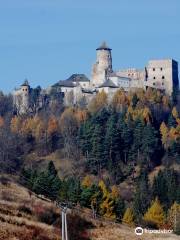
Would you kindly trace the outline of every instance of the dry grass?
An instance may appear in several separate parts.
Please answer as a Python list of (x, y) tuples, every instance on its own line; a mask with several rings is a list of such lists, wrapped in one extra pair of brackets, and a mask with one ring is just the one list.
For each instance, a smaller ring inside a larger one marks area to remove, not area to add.
[[(44, 201), (33, 194), (29, 194), (28, 190), (16, 183), (11, 182), (4, 184), (0, 183), (0, 240), (60, 240), (60, 226), (61, 224), (59, 216), (59, 211), (53, 203)], [(155, 240), (178, 240), (180, 237), (170, 234), (160, 236), (147, 234), (140, 237), (135, 236), (134, 229), (121, 224), (115, 224), (99, 221), (91, 221), (88, 216), (89, 214), (88, 210), (80, 219), (72, 213), (68, 213), (68, 218), (69, 230), (71, 233), (69, 240)]]
[(60, 239), (60, 229), (56, 226), (46, 224), (39, 221), (39, 216), (40, 212), (37, 211), (39, 206), (46, 211), (47, 209), (51, 209), (51, 211), (58, 211), (53, 204), (43, 201), (39, 199), (34, 195), (30, 195), (28, 191), (23, 187), (17, 184), (11, 182), (5, 185), (0, 183), (0, 240), (56, 240)]

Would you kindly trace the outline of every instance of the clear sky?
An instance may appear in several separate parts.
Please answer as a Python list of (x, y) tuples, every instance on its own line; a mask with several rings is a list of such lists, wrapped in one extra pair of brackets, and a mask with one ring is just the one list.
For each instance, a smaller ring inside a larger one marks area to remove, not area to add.
[(53, 84), (59, 80), (65, 79), (74, 73), (86, 73), (90, 78), (91, 66), (95, 62), (96, 54), (95, 50), (104, 39), (113, 50), (113, 67), (116, 69), (131, 67), (143, 68), (149, 59), (160, 58), (173, 58), (180, 62), (180, 0), (0, 0), (0, 89), (6, 92), (10, 92), (14, 87), (18, 87), (27, 77), (33, 87), (39, 85), (46, 87)]

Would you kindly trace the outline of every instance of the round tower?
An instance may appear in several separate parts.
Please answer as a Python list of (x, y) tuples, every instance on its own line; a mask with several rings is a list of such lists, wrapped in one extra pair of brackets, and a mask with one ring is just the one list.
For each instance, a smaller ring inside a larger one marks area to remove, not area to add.
[(30, 86), (28, 82), (28, 80), (25, 80), (23, 84), (22, 84), (20, 89), (21, 91), (21, 96), (22, 100), (21, 104), (21, 108), (20, 112), (22, 113), (26, 113), (28, 111), (29, 107), (29, 98), (30, 90)]
[(106, 81), (108, 73), (111, 73), (112, 71), (112, 58), (111, 51), (112, 49), (108, 47), (106, 43), (104, 42), (103, 42), (100, 47), (99, 46), (96, 50), (97, 53), (96, 62), (93, 66), (92, 73), (92, 85), (96, 87), (102, 84)]

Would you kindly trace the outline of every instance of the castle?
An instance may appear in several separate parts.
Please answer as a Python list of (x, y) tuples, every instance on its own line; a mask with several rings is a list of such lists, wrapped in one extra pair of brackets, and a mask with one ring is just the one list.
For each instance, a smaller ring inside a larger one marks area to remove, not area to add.
[[(170, 96), (172, 95), (174, 89), (179, 89), (178, 68), (178, 64), (175, 60), (171, 59), (155, 60), (150, 60), (146, 66), (142, 69), (131, 68), (120, 70), (114, 71), (112, 64), (112, 49), (108, 47), (104, 41), (96, 50), (97, 55), (96, 59), (96, 63), (93, 65), (92, 70), (91, 79), (89, 79), (83, 74), (74, 74), (66, 80), (62, 80), (47, 89), (41, 91), (40, 94), (42, 100), (42, 96), (49, 95), (54, 88), (63, 95), (65, 105), (77, 104), (79, 102), (83, 100), (87, 102), (91, 100), (98, 92), (105, 91), (110, 98), (118, 89), (122, 89), (127, 92), (131, 90), (131, 91), (135, 91), (137, 89), (143, 89), (145, 90), (149, 87), (157, 89), (163, 91)], [(20, 89), (14, 91), (13, 95), (14, 97), (14, 105), (18, 113), (22, 114), (27, 112), (29, 108), (30, 90), (30, 86), (26, 80), (25, 83), (21, 85)]]

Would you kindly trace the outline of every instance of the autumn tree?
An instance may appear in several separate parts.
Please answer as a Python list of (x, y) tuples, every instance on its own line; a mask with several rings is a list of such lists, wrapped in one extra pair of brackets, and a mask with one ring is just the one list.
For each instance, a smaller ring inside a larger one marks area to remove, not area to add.
[(96, 97), (93, 98), (89, 104), (88, 108), (91, 113), (95, 113), (106, 107), (107, 107), (108, 102), (107, 95), (104, 91), (99, 92), (96, 96)]
[(102, 197), (102, 201), (100, 205), (100, 212), (103, 216), (108, 218), (115, 219), (116, 217), (114, 210), (114, 201), (104, 182), (102, 180), (99, 182), (99, 186), (101, 190), (103, 195)]
[(134, 214), (132, 209), (128, 207), (125, 212), (123, 217), (122, 222), (131, 226), (135, 225), (134, 224)]
[(180, 234), (180, 204), (179, 204), (176, 202), (174, 202), (170, 208), (168, 212), (168, 214), (167, 221), (170, 226), (174, 231), (175, 233)]
[(148, 210), (147, 211), (144, 216), (144, 220), (148, 223), (153, 225), (153, 224), (158, 227), (160, 228), (164, 223), (165, 221), (165, 214), (162, 206), (157, 197), (152, 203)]
[(77, 145), (78, 124), (77, 120), (75, 116), (74, 111), (72, 108), (67, 108), (62, 114), (60, 120), (60, 127), (61, 133), (63, 137), (64, 143), (64, 147), (66, 155), (69, 158), (75, 159), (77, 161), (79, 158), (79, 151)]
[(114, 95), (112, 99), (112, 100), (111, 104), (114, 109), (118, 112), (122, 112), (124, 110), (128, 103), (128, 100), (126, 95), (124, 91), (122, 90), (117, 90)]
[(92, 186), (92, 180), (90, 176), (88, 175), (86, 175), (83, 179), (81, 185), (86, 188), (88, 188)]

